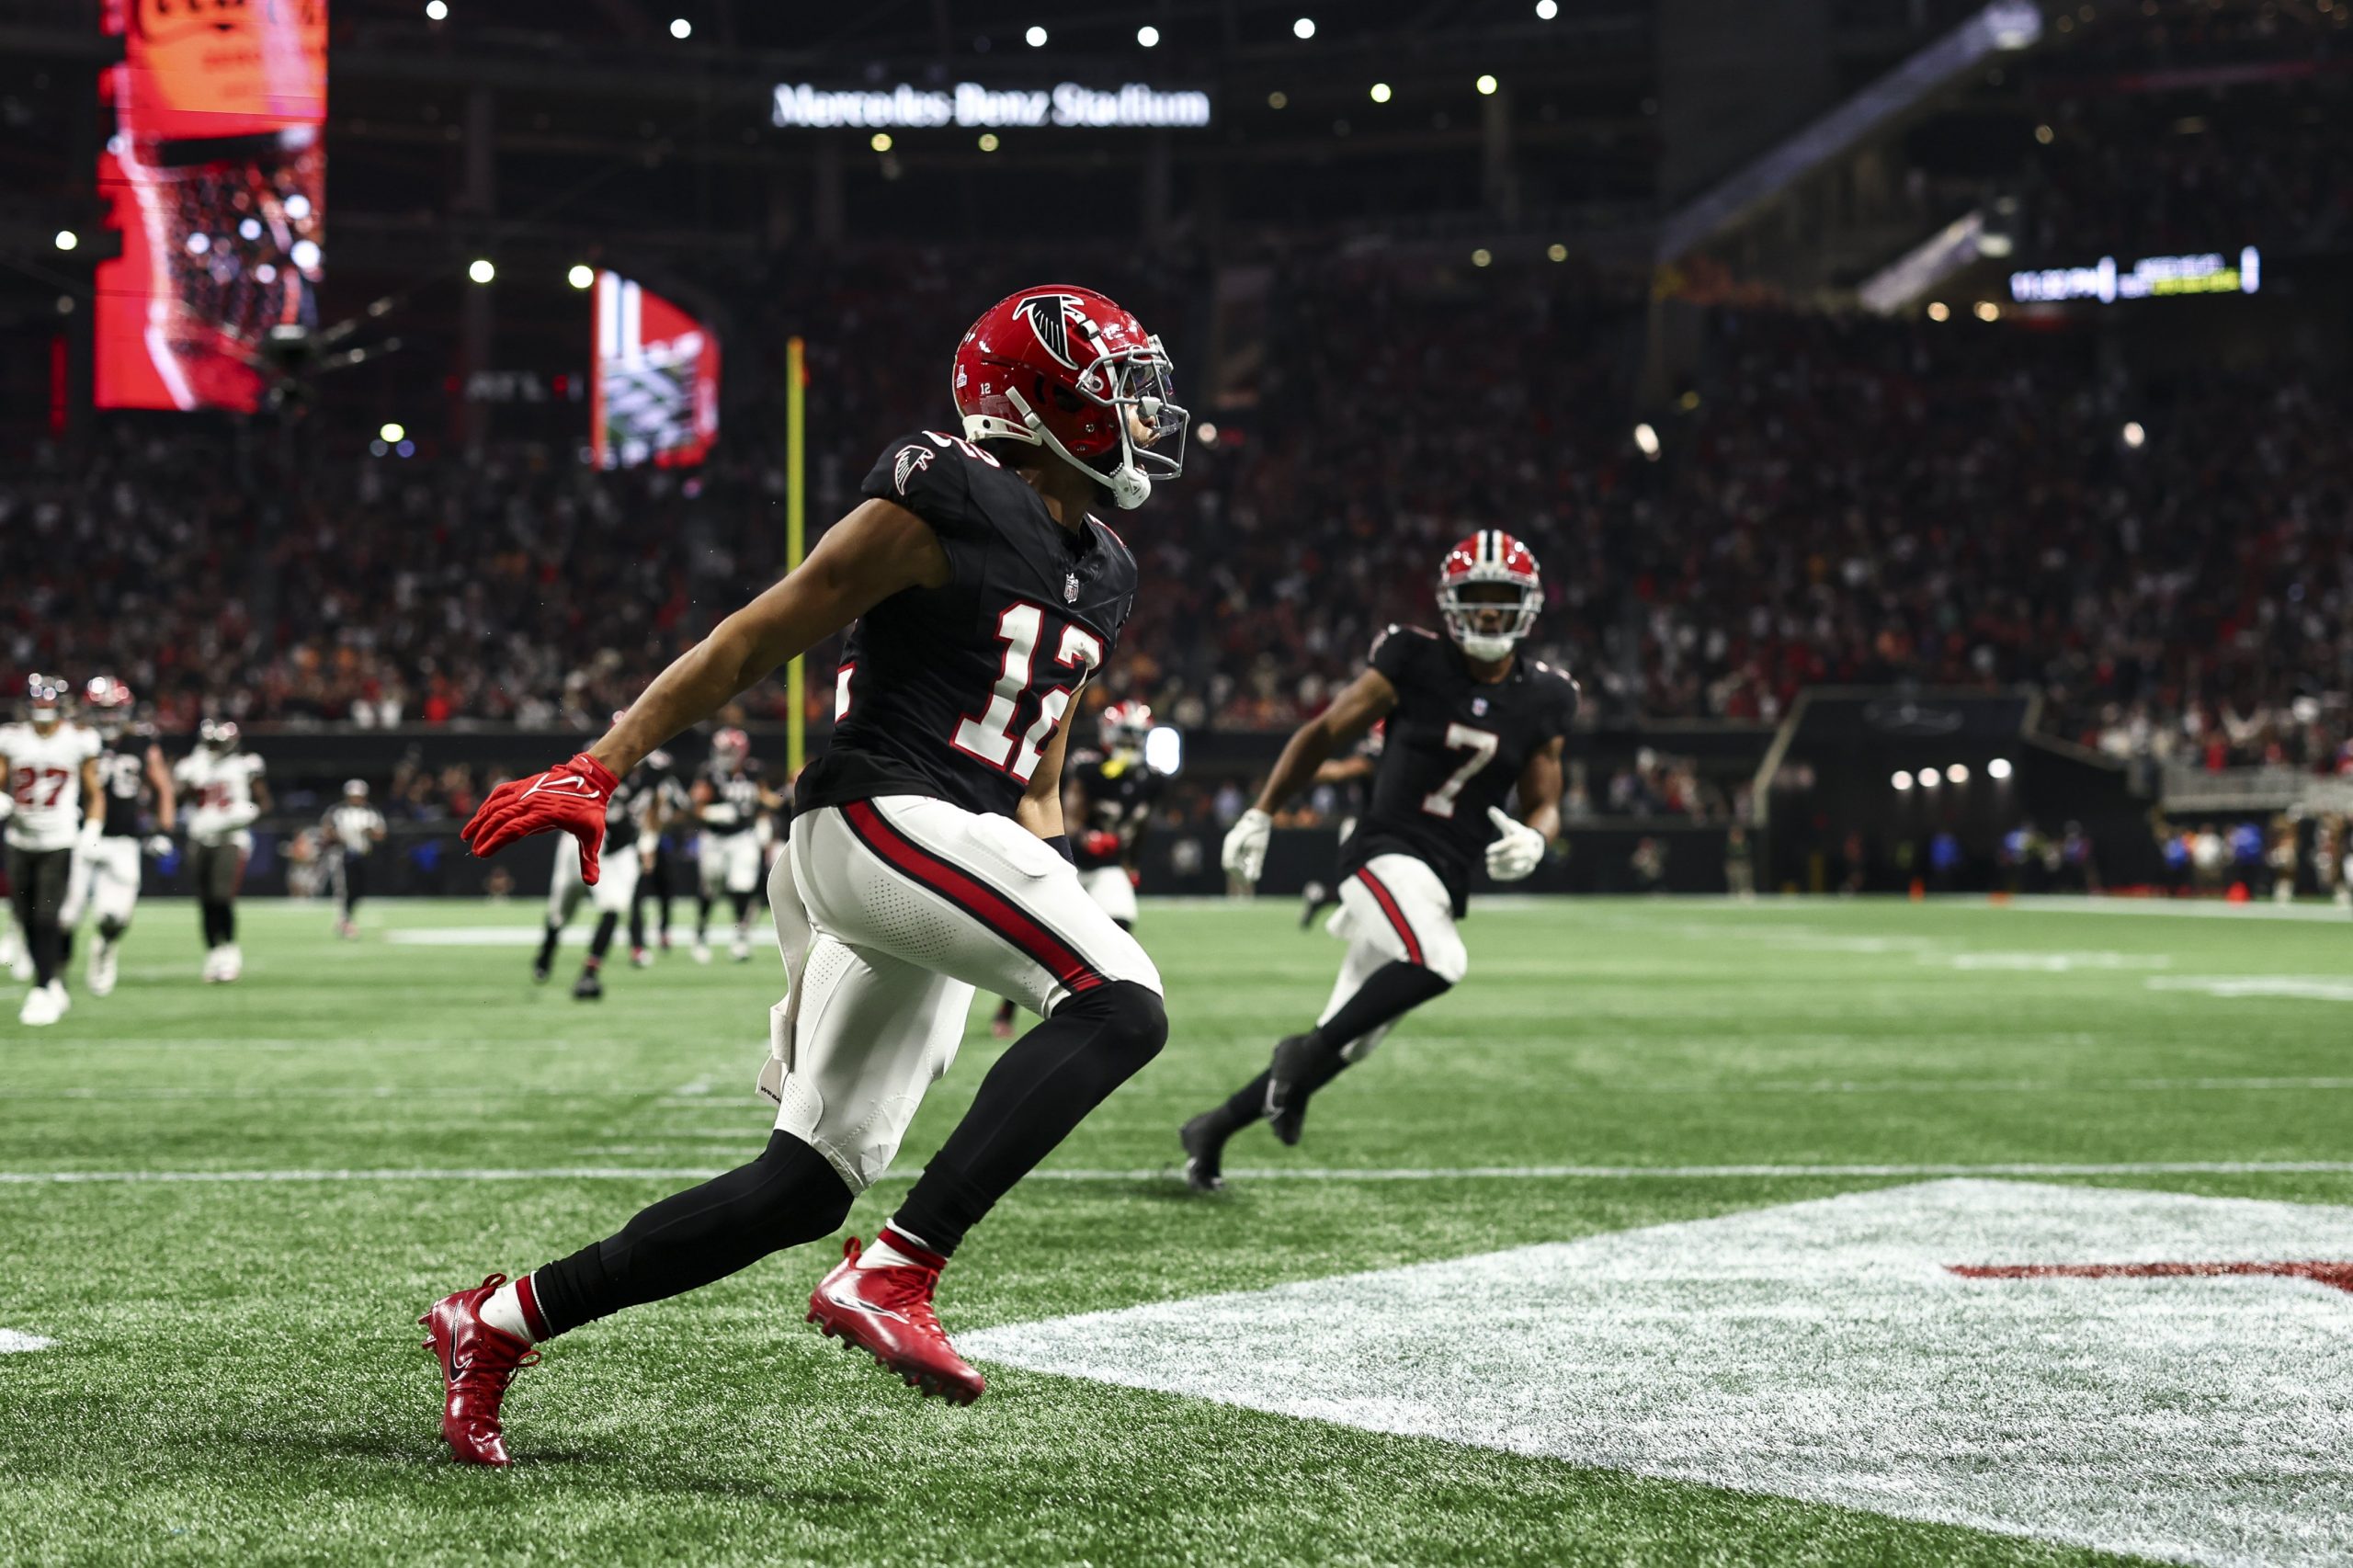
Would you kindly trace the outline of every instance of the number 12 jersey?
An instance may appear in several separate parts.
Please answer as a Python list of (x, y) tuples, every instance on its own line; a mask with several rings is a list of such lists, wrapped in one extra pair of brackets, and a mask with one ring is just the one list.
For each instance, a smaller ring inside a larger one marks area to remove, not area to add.
[(829, 750), (808, 764), (796, 792), (795, 811), (897, 793), (936, 797), (977, 812), (1011, 815), (1079, 687), (1108, 659), (1132, 608), (1138, 574), (1133, 558), (1117, 534), (1090, 515), (1075, 531), (1057, 525), (1038, 491), (992, 455), (961, 437), (922, 430), (891, 445), (864, 481), (862, 494), (906, 507), (931, 526), (950, 563), (947, 584), (903, 590), (870, 609), (850, 631), (837, 677), (835, 726)]

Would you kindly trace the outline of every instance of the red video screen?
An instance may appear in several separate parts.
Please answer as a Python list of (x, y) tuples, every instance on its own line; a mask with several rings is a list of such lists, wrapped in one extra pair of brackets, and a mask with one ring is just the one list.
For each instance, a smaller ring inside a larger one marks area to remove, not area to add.
[(253, 409), (265, 385), (256, 353), (272, 326), (313, 324), (323, 265), (326, 0), (106, 0), (104, 27), (125, 40), (124, 60), (101, 77), (101, 97), (113, 108), (115, 126), (98, 163), (98, 189), (122, 238), (121, 255), (98, 267), (95, 401), (100, 408)]
[(686, 310), (608, 269), (597, 274), (594, 293), (596, 362), (591, 410), (594, 463), (602, 468), (628, 467), (651, 462), (658, 466), (688, 466), (704, 460), (718, 433), (720, 346), (717, 334)]

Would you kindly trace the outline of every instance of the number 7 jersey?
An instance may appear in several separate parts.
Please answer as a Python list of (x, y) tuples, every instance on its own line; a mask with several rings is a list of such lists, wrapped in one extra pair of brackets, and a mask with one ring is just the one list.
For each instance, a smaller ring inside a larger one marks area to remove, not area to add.
[(1578, 687), (1565, 673), (1521, 653), (1500, 683), (1480, 682), (1455, 644), (1420, 628), (1392, 626), (1375, 639), (1369, 663), (1390, 681), (1399, 699), (1387, 719), (1369, 807), (1342, 851), (1341, 874), (1351, 875), (1375, 855), (1401, 852), (1425, 860), (1446, 884), (1458, 918), (1464, 911), (1471, 871), (1496, 833), (1488, 810), (1506, 804), (1528, 760), (1567, 730), (1578, 705)]
[(906, 588), (873, 608), (851, 629), (837, 677), (835, 724), (830, 747), (805, 768), (795, 794), (795, 812), (891, 794), (940, 798), (975, 812), (1011, 815), (1077, 690), (1108, 657), (1131, 610), (1137, 582), (1136, 562), (1119, 536), (1091, 515), (1076, 531), (1057, 525), (1038, 491), (991, 455), (961, 437), (923, 430), (891, 445), (867, 477), (861, 494), (906, 507), (929, 524), (948, 557), (950, 579), (938, 588)]

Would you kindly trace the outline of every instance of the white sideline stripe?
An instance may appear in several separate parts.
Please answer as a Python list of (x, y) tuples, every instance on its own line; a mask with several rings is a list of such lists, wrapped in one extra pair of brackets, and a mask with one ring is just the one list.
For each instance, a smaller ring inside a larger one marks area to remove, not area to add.
[[(1357, 1167), (1245, 1168), (1227, 1170), (1228, 1179), (1389, 1182), (1668, 1179), (2021, 1177), (2191, 1175), (2353, 1175), (2353, 1161), (2148, 1161), (2090, 1163), (1756, 1164), (1663, 1165), (1538, 1165), (1457, 1167)], [(517, 1182), (531, 1180), (703, 1180), (722, 1173), (723, 1166), (590, 1166), (449, 1168), (100, 1171), (0, 1171), (0, 1186), (381, 1182)], [(1173, 1179), (1174, 1169), (1049, 1167), (1032, 1172), (1026, 1180), (1092, 1183)], [(882, 1179), (913, 1180), (912, 1173), (893, 1173)]]
[(17, 1353), (32, 1352), (52, 1347), (56, 1342), (51, 1339), (9, 1329), (0, 1329), (0, 1355)]

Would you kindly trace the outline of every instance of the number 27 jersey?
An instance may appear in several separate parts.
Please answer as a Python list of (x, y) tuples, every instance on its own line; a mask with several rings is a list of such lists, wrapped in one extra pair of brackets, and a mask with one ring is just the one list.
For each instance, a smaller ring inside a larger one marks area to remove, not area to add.
[(1117, 534), (1090, 515), (1075, 531), (1057, 525), (1036, 489), (982, 449), (954, 436), (922, 430), (891, 445), (867, 477), (861, 494), (903, 506), (928, 523), (949, 558), (949, 580), (939, 587), (904, 589), (870, 609), (850, 631), (837, 678), (835, 726), (829, 750), (808, 764), (795, 793), (795, 811), (896, 793), (942, 798), (974, 812), (1012, 815), (1078, 687), (1107, 661), (1132, 608), (1138, 576), (1134, 560)]
[(1459, 916), (1466, 903), (1470, 874), (1496, 834), (1488, 810), (1505, 805), (1528, 759), (1567, 731), (1579, 701), (1576, 684), (1564, 673), (1522, 653), (1502, 682), (1480, 682), (1455, 644), (1419, 628), (1391, 626), (1374, 642), (1369, 661), (1398, 691), (1398, 702), (1385, 722), (1383, 748), (1372, 779), (1370, 804), (1343, 850), (1342, 875), (1351, 875), (1375, 855), (1402, 852), (1424, 859), (1446, 883)]

